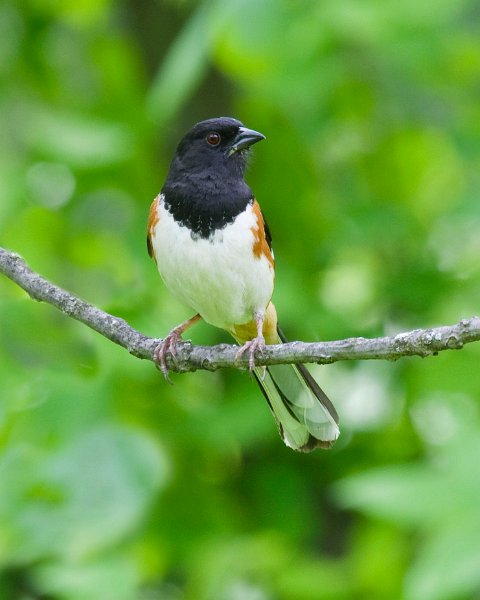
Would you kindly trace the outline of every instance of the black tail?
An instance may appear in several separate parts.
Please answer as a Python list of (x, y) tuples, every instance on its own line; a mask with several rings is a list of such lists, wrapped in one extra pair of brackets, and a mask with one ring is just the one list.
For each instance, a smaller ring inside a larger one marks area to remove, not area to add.
[[(255, 374), (257, 381), (265, 396), (279, 427), (280, 435), (287, 446), (299, 451), (309, 452), (318, 447), (325, 448), (331, 447), (339, 435), (338, 416), (334, 406), (303, 364), (297, 365), (275, 365), (267, 367), (266, 372), (261, 368), (255, 368)], [(285, 343), (286, 339), (281, 330), (277, 328), (279, 340)]]

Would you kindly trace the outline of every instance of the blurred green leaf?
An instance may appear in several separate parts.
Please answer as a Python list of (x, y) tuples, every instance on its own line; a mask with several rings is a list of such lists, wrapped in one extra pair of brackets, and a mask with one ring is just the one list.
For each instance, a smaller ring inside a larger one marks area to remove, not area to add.
[(228, 0), (212, 0), (201, 2), (172, 45), (155, 78), (147, 97), (147, 109), (152, 118), (162, 126), (166, 125), (183, 104), (198, 84), (207, 71), (212, 45), (219, 31), (224, 25), (224, 14), (228, 12), (232, 2)]
[(33, 114), (33, 119), (27, 123), (23, 133), (27, 141), (32, 147), (34, 151), (54, 160), (64, 161), (77, 168), (100, 168), (123, 161), (130, 157), (134, 140), (131, 134), (124, 125), (102, 121), (97, 118), (90, 118), (85, 115), (42, 111)]
[(97, 597), (107, 600), (128, 600), (135, 596), (135, 591), (138, 584), (138, 577), (131, 559), (126, 555), (113, 555), (107, 557), (100, 555), (90, 562), (74, 563), (63, 562), (46, 564), (39, 567), (35, 572), (34, 579), (39, 588), (46, 594), (53, 594), (59, 597), (74, 600), (90, 600)]
[(43, 453), (34, 447), (16, 447), (2, 459), (3, 489), (0, 499), (3, 524), (11, 531), (10, 538), (19, 541), (5, 553), (4, 559), (24, 562), (45, 554), (76, 560), (120, 542), (139, 522), (147, 504), (165, 481), (166, 473), (166, 462), (156, 445), (143, 436), (124, 428), (105, 426), (86, 432), (59, 451)]
[(480, 491), (480, 467), (471, 461), (480, 451), (480, 435), (478, 431), (478, 419), (466, 421), (468, 414), (461, 413), (457, 418), (455, 435), (449, 437), (447, 442), (433, 453), (431, 464), (425, 463), (380, 468), (352, 476), (336, 484), (335, 489), (338, 498), (344, 506), (360, 510), (371, 517), (389, 520), (423, 534), (424, 540), (418, 549), (416, 558), (406, 579), (406, 597), (415, 600), (444, 600), (462, 595), (471, 596), (480, 587), (480, 574), (476, 568), (480, 559), (480, 508), (477, 501)]
[(480, 530), (479, 511), (458, 516), (454, 521), (450, 519), (428, 537), (419, 550), (418, 556), (407, 576), (405, 584), (405, 594), (407, 598), (414, 600), (442, 600), (457, 597), (471, 597), (475, 595), (480, 587), (480, 574), (477, 569), (480, 562)]

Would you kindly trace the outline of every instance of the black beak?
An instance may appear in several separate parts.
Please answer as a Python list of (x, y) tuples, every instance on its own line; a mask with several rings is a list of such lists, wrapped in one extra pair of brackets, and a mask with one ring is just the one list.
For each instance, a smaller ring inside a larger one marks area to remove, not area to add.
[(254, 144), (266, 138), (264, 135), (254, 130), (243, 127), (240, 127), (237, 135), (228, 153), (228, 157), (239, 151), (249, 147)]

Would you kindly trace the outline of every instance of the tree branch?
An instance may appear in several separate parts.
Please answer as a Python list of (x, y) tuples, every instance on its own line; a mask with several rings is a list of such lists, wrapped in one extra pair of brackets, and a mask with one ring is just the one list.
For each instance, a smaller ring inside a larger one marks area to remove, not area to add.
[[(257, 366), (266, 365), (296, 363), (311, 363), (326, 364), (344, 360), (386, 359), (395, 360), (401, 357), (414, 355), (425, 357), (446, 350), (461, 349), (465, 344), (480, 340), (480, 317), (471, 317), (451, 326), (415, 330), (391, 336), (371, 339), (355, 338), (335, 341), (306, 343), (297, 341), (279, 345), (268, 346), (256, 359)], [(139, 358), (153, 360), (153, 352), (160, 339), (147, 337), (133, 328), (124, 320), (107, 313), (60, 288), (30, 269), (21, 257), (0, 247), (0, 271), (24, 290), (35, 300), (48, 302), (69, 316), (81, 322)], [(189, 342), (182, 342), (177, 345), (177, 358), (175, 364), (169, 356), (166, 363), (172, 371), (185, 372), (201, 369), (212, 370), (228, 367), (248, 369), (248, 356), (235, 360), (238, 346), (225, 344), (213, 346), (194, 346)]]

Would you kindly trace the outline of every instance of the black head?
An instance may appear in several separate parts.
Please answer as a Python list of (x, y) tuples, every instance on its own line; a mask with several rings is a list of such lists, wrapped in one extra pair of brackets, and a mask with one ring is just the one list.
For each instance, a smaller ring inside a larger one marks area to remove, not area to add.
[(250, 146), (266, 137), (260, 133), (247, 128), (238, 120), (228, 117), (220, 117), (199, 122), (191, 128), (179, 143), (172, 166), (174, 170), (179, 169), (189, 174), (202, 173), (214, 171), (221, 176), (244, 176), (246, 161)]
[(191, 229), (193, 236), (208, 237), (217, 229), (222, 228), (232, 221), (253, 199), (253, 194), (244, 179), (247, 156), (250, 146), (265, 138), (262, 134), (244, 127), (240, 121), (226, 117), (220, 117), (199, 122), (183, 137), (178, 146), (165, 183), (162, 189), (166, 209), (173, 215), (177, 222)]

